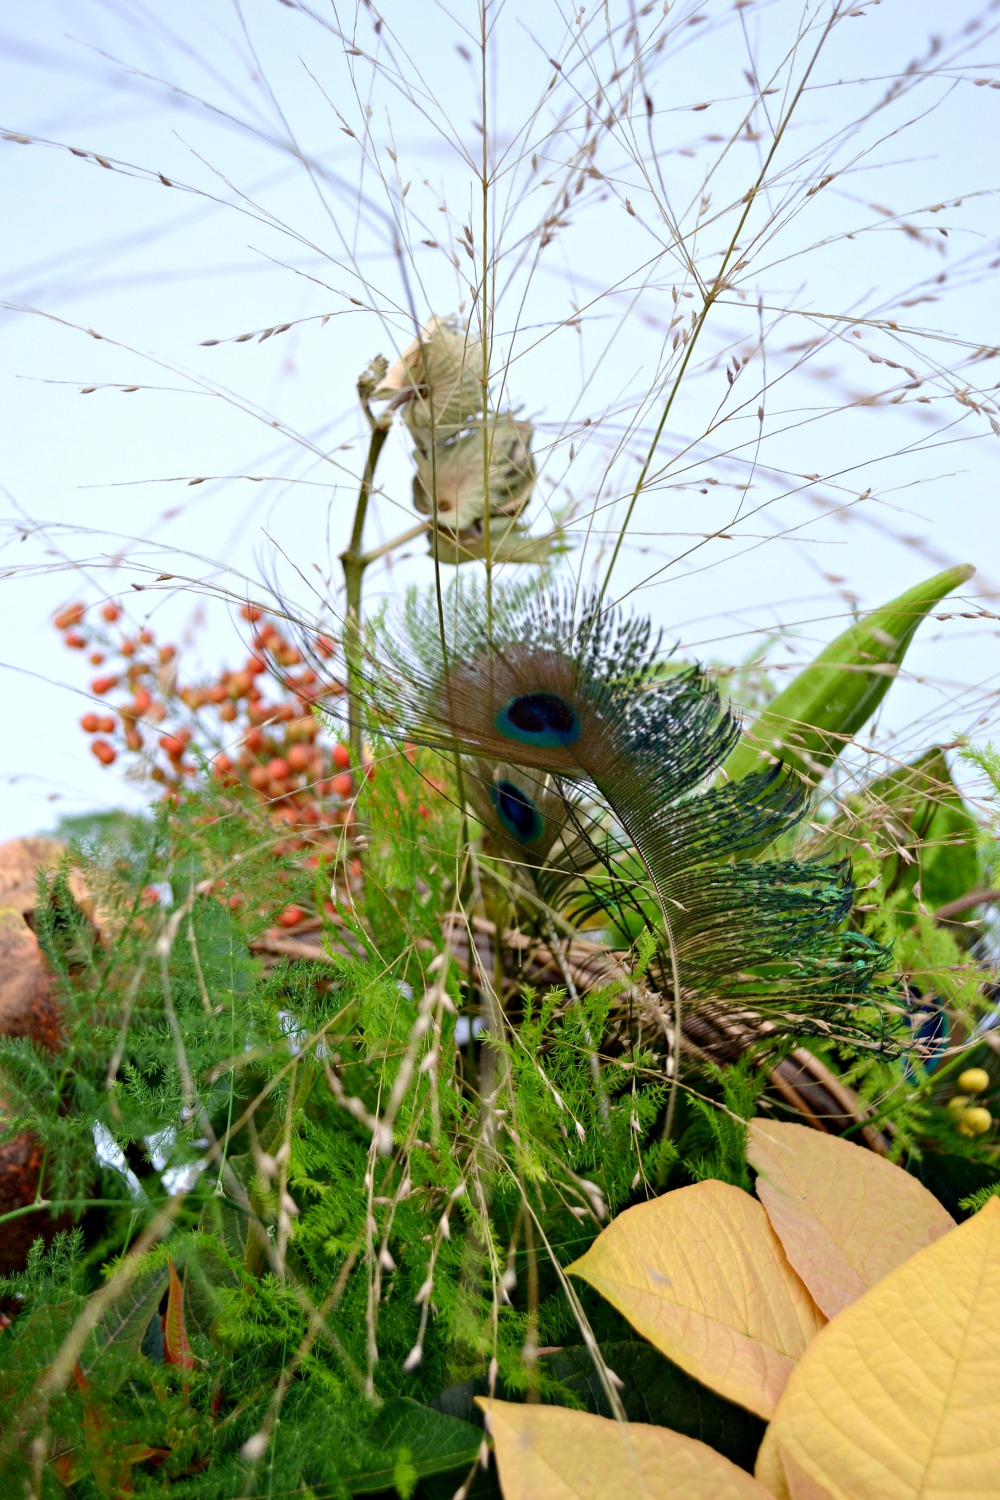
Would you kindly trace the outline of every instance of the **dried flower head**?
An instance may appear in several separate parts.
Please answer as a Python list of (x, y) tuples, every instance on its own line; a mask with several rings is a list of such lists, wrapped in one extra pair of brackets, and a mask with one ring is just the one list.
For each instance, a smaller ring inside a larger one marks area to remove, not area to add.
[(421, 514), (431, 516), (438, 525), (460, 533), (481, 520), (487, 511), (492, 515), (517, 516), (526, 506), (536, 477), (530, 446), (533, 429), (530, 423), (507, 416), (494, 417), (450, 441), (417, 446), (413, 496), (414, 508)]
[(469, 342), (468, 328), (455, 316), (442, 318), (435, 315), (424, 325), (419, 334), (388, 369), (371, 394), (371, 400), (390, 402), (392, 409), (403, 408), (406, 424), (417, 441), (433, 433), (435, 440), (457, 433), (481, 412), (483, 403), (481, 356), (478, 344)]

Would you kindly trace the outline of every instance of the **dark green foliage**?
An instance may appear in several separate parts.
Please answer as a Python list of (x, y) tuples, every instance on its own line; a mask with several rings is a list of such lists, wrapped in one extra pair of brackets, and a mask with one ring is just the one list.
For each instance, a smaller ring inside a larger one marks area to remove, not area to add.
[[(664, 1425), (707, 1444), (746, 1470), (752, 1473), (765, 1424), (749, 1412), (720, 1397), (674, 1365), (645, 1342), (622, 1341), (602, 1344), (601, 1356), (623, 1384), (619, 1392), (628, 1421)], [(575, 1395), (585, 1409), (607, 1417), (611, 1413), (590, 1352), (583, 1346), (569, 1346), (545, 1362), (548, 1374), (560, 1383), (564, 1405)]]
[[(506, 1389), (525, 1390), (524, 1342), (531, 1325), (545, 1342), (573, 1341), (576, 1327), (543, 1243), (563, 1261), (587, 1248), (606, 1212), (631, 1200), (634, 1178), (668, 1150), (654, 1139), (666, 1092), (662, 1075), (643, 1076), (641, 1053), (609, 1065), (595, 1093), (591, 1055), (619, 993), (613, 985), (570, 1007), (563, 992), (527, 993), (519, 1027), (459, 1050), (455, 1025), (478, 1009), (463, 966), (442, 959), (441, 916), (454, 898), (456, 813), (449, 797), (427, 795), (426, 766), (388, 755), (362, 801), (371, 853), (367, 878), (313, 960), (262, 961), (253, 949), (293, 893), (306, 904), (327, 892), (331, 874), (275, 860), (255, 820), (230, 817), (206, 788), (136, 832), (130, 854), (75, 851), (101, 909), (101, 937), (72, 900), (66, 871), (47, 886), (36, 924), (63, 1010), (65, 1045), (51, 1057), (23, 1042), (0, 1041), (9, 1132), (30, 1128), (45, 1148), (42, 1193), (55, 1209), (82, 1211), (81, 1230), (44, 1254), (39, 1241), (25, 1274), (1, 1289), (16, 1315), (0, 1342), (0, 1382), (8, 1415), (0, 1464), (5, 1483), (20, 1485), (38, 1433), (49, 1446), (42, 1493), (106, 1494), (119, 1485), (218, 1498), (308, 1487), (325, 1496), (409, 1488), (426, 1475), (472, 1468), (481, 1432), (427, 1409), (432, 1396), (495, 1357)], [(162, 1327), (171, 1263), (177, 1270), (191, 1368), (171, 1365)], [(486, 1115), (474, 1079), (482, 1053), (492, 1054), (496, 1093)], [(72, 1358), (64, 1355), (92, 1307), (100, 1314)], [(51, 1388), (39, 1383), (64, 1358)]]

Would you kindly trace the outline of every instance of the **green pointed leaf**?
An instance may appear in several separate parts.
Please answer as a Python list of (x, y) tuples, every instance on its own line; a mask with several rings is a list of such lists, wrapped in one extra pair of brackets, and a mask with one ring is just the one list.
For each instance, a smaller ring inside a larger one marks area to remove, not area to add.
[(367, 1437), (368, 1443), (380, 1454), (380, 1459), (343, 1478), (351, 1495), (370, 1494), (393, 1488), (399, 1467), (404, 1467), (416, 1479), (471, 1466), (477, 1455), (483, 1436), (481, 1429), (471, 1423), (436, 1411), (406, 1397), (386, 1401)]
[(872, 783), (864, 792), (864, 805), (877, 833), (898, 850), (903, 850), (882, 862), (882, 883), (886, 892), (912, 891), (919, 878), (922, 902), (931, 912), (977, 888), (979, 881), (978, 840), (980, 827), (969, 811), (953, 779), (943, 749), (934, 746), (913, 762)]
[(864, 617), (839, 636), (770, 704), (726, 761), (725, 769), (730, 778), (738, 780), (778, 758), (795, 767), (809, 782), (816, 783), (883, 700), (922, 619), (949, 593), (974, 575), (972, 566), (956, 566), (930, 578)]
[(134, 1276), (129, 1283), (104, 1311), (91, 1334), (80, 1360), (80, 1368), (87, 1378), (92, 1374), (98, 1361), (102, 1360), (102, 1390), (109, 1391), (116, 1390), (129, 1373), (133, 1360), (138, 1354), (151, 1319), (155, 1316), (164, 1290), (168, 1283), (168, 1270), (163, 1267)]

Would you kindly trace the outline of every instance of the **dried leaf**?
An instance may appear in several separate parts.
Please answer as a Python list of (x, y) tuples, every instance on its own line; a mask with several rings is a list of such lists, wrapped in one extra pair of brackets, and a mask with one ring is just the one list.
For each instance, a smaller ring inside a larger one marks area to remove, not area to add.
[(758, 1174), (756, 1189), (791, 1264), (827, 1317), (832, 1318), (904, 1261), (955, 1227), (953, 1218), (916, 1178), (874, 1153), (841, 1139), (803, 1126), (756, 1119), (750, 1126), (748, 1160)]
[(41, 1046), (53, 1051), (60, 1043), (59, 1014), (52, 995), (50, 982), (37, 940), (19, 912), (9, 907), (0, 907), (0, 1034), (29, 1037)]
[(722, 1395), (767, 1418), (771, 1416), (794, 1366), (825, 1320), (787, 1260), (762, 1206), (741, 1190), (714, 1180), (673, 1191), (622, 1213), (601, 1233), (588, 1252), (568, 1269), (591, 1284), (645, 1336), (680, 1367)]
[(705, 1444), (662, 1427), (624, 1423), (560, 1407), (510, 1403), (478, 1397), (492, 1435), (504, 1500), (669, 1500), (768, 1500), (768, 1492), (752, 1477)]
[(905, 1262), (832, 1321), (815, 1340), (794, 1372), (765, 1438), (758, 1460), (757, 1477), (781, 1500), (809, 1500), (826, 1494), (838, 1500), (942, 1500), (960, 1496), (997, 1496), (1000, 1471), (1000, 1201), (993, 1199), (980, 1213)]

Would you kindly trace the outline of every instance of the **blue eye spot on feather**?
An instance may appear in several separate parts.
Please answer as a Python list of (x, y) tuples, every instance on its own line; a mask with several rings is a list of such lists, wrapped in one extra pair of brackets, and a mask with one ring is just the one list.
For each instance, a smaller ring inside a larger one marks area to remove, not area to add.
[(494, 721), (496, 729), (507, 737), (524, 744), (542, 747), (569, 746), (579, 738), (581, 726), (575, 710), (560, 696), (546, 691), (515, 696), (497, 713)]
[(512, 781), (502, 780), (492, 787), (491, 792), (493, 804), (503, 825), (520, 843), (532, 843), (540, 837), (544, 830), (544, 823), (541, 815), (528, 795)]

